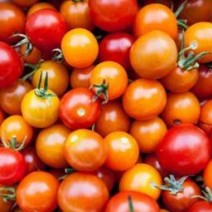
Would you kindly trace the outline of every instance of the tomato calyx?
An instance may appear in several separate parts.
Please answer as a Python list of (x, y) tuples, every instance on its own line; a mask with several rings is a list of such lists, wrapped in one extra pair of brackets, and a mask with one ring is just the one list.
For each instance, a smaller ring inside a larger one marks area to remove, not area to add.
[(183, 184), (188, 177), (189, 176), (185, 176), (181, 178), (178, 180), (174, 177), (175, 176), (171, 174), (169, 177), (165, 177), (164, 179), (165, 185), (162, 185), (160, 186), (152, 183), (153, 186), (162, 190), (170, 192), (170, 194), (175, 195), (179, 192), (183, 190), (184, 189)]
[(14, 149), (12, 150), (20, 151), (24, 149), (25, 142), (27, 137), (25, 135), (23, 142), (21, 142), (21, 144), (18, 142), (16, 136), (12, 136), (12, 137), (7, 143), (4, 139), (4, 138), (1, 140), (3, 144), (4, 147)]
[(94, 92), (94, 95), (92, 101), (96, 101), (96, 99), (97, 99), (101, 96), (102, 96), (104, 100), (103, 100), (102, 104), (106, 104), (108, 101), (108, 92), (109, 86), (105, 79), (104, 79), (101, 84), (94, 84), (90, 86), (90, 90), (91, 88)]
[(42, 76), (42, 71), (41, 73), (38, 84), (37, 88), (35, 90), (35, 95), (41, 98), (45, 99), (49, 99), (57, 95), (53, 94), (55, 93), (50, 93), (48, 90), (48, 72), (46, 72), (46, 75), (44, 81), (44, 88), (41, 88)]
[[(182, 19), (177, 19), (177, 23), (179, 27), (185, 30), (188, 28), (187, 21), (188, 20)], [(178, 17), (183, 10), (188, 1), (189, 0), (187, 0), (183, 2), (178, 8), (175, 13), (176, 18), (178, 18)]]
[(12, 201), (16, 200), (16, 189), (13, 187), (6, 186), (4, 187), (0, 187), (0, 197), (4, 200), (2, 201), (9, 202), (7, 201)]
[(129, 212), (134, 212), (134, 206), (133, 205), (131, 196), (128, 196), (128, 202)]
[(64, 61), (64, 57), (61, 49), (60, 48), (56, 48), (52, 50), (53, 55), (52, 60), (56, 62), (61, 63)]
[(72, 169), (74, 168), (68, 167), (70, 168), (65, 168), (64, 170), (65, 174), (59, 177), (58, 180), (61, 181), (65, 179), (67, 177), (76, 170)]
[(191, 198), (198, 198), (204, 200), (204, 201), (212, 203), (212, 192), (210, 188), (208, 187), (206, 187), (204, 191), (203, 189), (202, 192), (204, 196), (196, 195), (195, 195)]
[(12, 38), (20, 37), (22, 38), (19, 42), (12, 46), (13, 48), (17, 48), (25, 44), (26, 44), (26, 49), (24, 53), (23, 52), (23, 56), (27, 56), (32, 52), (33, 48), (33, 46), (28, 37), (24, 34), (15, 34), (10, 37)]
[[(181, 49), (178, 56), (178, 65), (182, 70), (187, 71), (194, 69), (198, 69), (199, 67), (200, 66), (198, 61), (197, 60), (206, 55), (210, 53), (207, 51), (200, 52), (199, 54), (195, 55), (193, 51), (192, 50), (195, 50), (198, 46), (197, 42), (195, 41), (191, 42), (189, 46), (187, 47), (184, 46), (184, 32), (183, 34), (183, 38), (181, 46)], [(188, 50), (189, 52), (187, 56), (185, 54)], [(189, 51), (190, 49), (191, 51)]]

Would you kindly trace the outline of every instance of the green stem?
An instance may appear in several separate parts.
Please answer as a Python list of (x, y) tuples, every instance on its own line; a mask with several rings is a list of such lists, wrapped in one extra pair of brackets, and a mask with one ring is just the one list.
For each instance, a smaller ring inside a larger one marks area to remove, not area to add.
[(188, 27), (188, 25), (187, 25), (185, 20), (181, 19), (178, 19), (177, 22), (178, 26), (184, 30), (186, 30)]
[(175, 13), (176, 19), (178, 17), (185, 7), (186, 3), (187, 5), (188, 0), (186, 0), (181, 4), (180, 5), (176, 11)]
[(129, 210), (130, 212), (134, 212), (134, 206), (133, 205), (131, 196), (128, 196), (128, 200)]

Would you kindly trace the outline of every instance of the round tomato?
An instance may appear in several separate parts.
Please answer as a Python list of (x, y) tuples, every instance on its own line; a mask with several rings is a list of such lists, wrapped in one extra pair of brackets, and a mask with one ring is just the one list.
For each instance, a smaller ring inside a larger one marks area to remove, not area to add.
[(105, 162), (107, 155), (107, 147), (102, 137), (94, 131), (85, 129), (79, 129), (69, 134), (65, 142), (64, 149), (64, 155), (66, 160), (69, 164), (70, 166), (79, 171), (92, 171), (96, 170), (102, 166)]
[(103, 209), (109, 197), (109, 193), (107, 188), (103, 181), (101, 180), (97, 177), (91, 174), (79, 173), (76, 172), (68, 176), (60, 185), (58, 192), (58, 202), (59, 206), (62, 211), (103, 211)]
[(17, 204), (20, 208), (22, 210), (27, 212), (32, 211), (54, 211), (57, 205), (57, 195), (59, 183), (55, 177), (49, 173), (47, 172), (39, 171), (35, 171), (25, 176), (22, 181), (18, 184), (16, 192), (16, 198)]
[(74, 67), (75, 68), (86, 68), (92, 65), (96, 59), (97, 58), (99, 49), (97, 40), (91, 32), (85, 29), (79, 28), (75, 28), (66, 33), (63, 38), (61, 43), (61, 47), (65, 60), (69, 65)]
[(15, 83), (21, 75), (23, 71), (23, 64), (21, 59), (18, 54), (12, 47), (7, 44), (3, 42), (0, 42), (0, 58), (1, 56), (0, 65), (0, 89), (7, 88)]
[(208, 188), (212, 189), (212, 159), (210, 159), (205, 168), (203, 174), (203, 179), (205, 186), (210, 187)]
[(211, 212), (212, 210), (212, 204), (211, 202), (203, 201), (199, 201), (197, 202), (190, 207), (187, 212)]
[(136, 0), (123, 0), (119, 1), (107, 0), (108, 1), (102, 0), (90, 0), (88, 1), (90, 12), (91, 18), (95, 25), (100, 28), (104, 30), (109, 32), (126, 30), (126, 29), (130, 28), (135, 18), (136, 13), (138, 9), (138, 5)]
[(70, 130), (66, 127), (65, 126), (60, 124), (57, 124), (41, 130), (37, 136), (35, 146), (38, 157), (46, 164), (51, 167), (58, 168), (64, 168), (68, 166), (68, 164), (65, 159), (64, 154), (64, 150), (63, 152), (65, 142), (70, 132)]
[(67, 31), (67, 25), (65, 21), (59, 12), (56, 11), (51, 9), (43, 9), (37, 11), (28, 17), (25, 28), (26, 34), (29, 38), (29, 39), (32, 43), (34, 45), (40, 50), (44, 52), (51, 52), (54, 48), (58, 48), (64, 35)]
[(143, 193), (132, 191), (124, 191), (116, 194), (110, 199), (106, 206), (106, 208), (105, 212), (126, 212), (131, 211), (131, 206), (133, 209), (133, 211), (140, 211), (142, 208), (142, 211), (155, 212), (159, 212), (159, 207), (156, 201), (147, 195)]
[(166, 104), (166, 94), (165, 90), (161, 84), (158, 81), (154, 80), (143, 79), (139, 79), (129, 84), (123, 96), (122, 103), (124, 109), (127, 114), (131, 117), (137, 120), (146, 120), (151, 119), (155, 117), (162, 112)]
[(205, 168), (206, 165), (211, 156), (211, 143), (204, 131), (194, 125), (190, 124), (182, 124), (173, 127), (167, 132), (163, 139), (160, 143), (157, 148), (157, 156), (162, 167), (169, 172), (180, 176), (196, 174)]
[(106, 160), (105, 165), (109, 168), (116, 171), (124, 171), (134, 166), (134, 165), (137, 161), (139, 157), (139, 147), (136, 140), (129, 134), (125, 132), (120, 131), (116, 131), (107, 135), (104, 139), (104, 141), (106, 144), (108, 151), (107, 159)]
[(12, 185), (16, 183), (21, 180), (24, 176), (26, 171), (26, 164), (22, 154), (19, 152), (15, 150), (9, 148), (1, 147), (0, 150), (0, 184), (7, 185)]
[(138, 11), (134, 24), (134, 33), (136, 37), (139, 37), (151, 31), (155, 30), (159, 30), (165, 32), (170, 35), (173, 39), (176, 39), (178, 31), (177, 20), (175, 15), (171, 9), (164, 5), (158, 3), (153, 3), (143, 7)]
[(141, 77), (152, 79), (158, 79), (164, 77), (172, 70), (176, 67), (177, 59), (178, 54), (176, 45), (173, 39), (166, 33), (158, 30), (153, 31), (149, 32), (142, 36), (137, 39), (133, 44), (130, 50), (130, 61), (133, 68), (137, 74)]
[(141, 163), (137, 163), (131, 168), (124, 172), (121, 178), (119, 185), (119, 189), (121, 192), (124, 191), (135, 191), (140, 192), (146, 194), (156, 200), (157, 199), (159, 198), (161, 191), (152, 184), (160, 186), (162, 183), (161, 175), (159, 173), (155, 168), (147, 164)]
[(59, 115), (64, 124), (68, 127), (72, 129), (87, 128), (91, 127), (96, 121), (98, 118), (100, 111), (100, 103), (97, 98), (94, 101), (94, 93), (87, 88), (75, 88), (66, 93), (65, 94), (62, 98), (60, 104), (59, 111)]

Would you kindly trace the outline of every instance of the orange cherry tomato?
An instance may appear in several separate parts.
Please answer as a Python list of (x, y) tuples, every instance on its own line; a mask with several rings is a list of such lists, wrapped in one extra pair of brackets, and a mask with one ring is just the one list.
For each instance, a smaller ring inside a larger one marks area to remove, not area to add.
[(16, 81), (13, 85), (6, 89), (1, 89), (0, 92), (0, 106), (4, 112), (5, 112), (11, 115), (20, 114), (21, 114), (21, 103), (24, 96), (24, 95), (32, 89), (32, 85), (28, 82), (20, 79), (21, 80)]
[(17, 6), (12, 3), (0, 2), (0, 41), (9, 41), (10, 36), (11, 36), (16, 33), (23, 33), (25, 24), (25, 16), (23, 12)]
[(201, 107), (201, 111), (200, 115), (199, 122), (200, 127), (208, 133), (209, 133), (212, 128), (212, 99), (210, 100), (209, 100)]
[(153, 167), (147, 164), (141, 163), (137, 163), (139, 164), (135, 164), (132, 168), (127, 170), (122, 176), (119, 185), (119, 190), (122, 191), (135, 191), (143, 193), (148, 195), (154, 199), (158, 199), (160, 195), (161, 191), (161, 190), (153, 186), (153, 184), (160, 186), (162, 184), (162, 180), (161, 176), (157, 170)]
[[(55, 61), (50, 60), (48, 61), (44, 61), (40, 66), (35, 72), (32, 78), (32, 85), (35, 87), (37, 87), (41, 73), (42, 71), (44, 75), (47, 73), (48, 73), (48, 83), (49, 89), (59, 96), (61, 96), (66, 90), (69, 84), (69, 76), (68, 72), (66, 68), (63, 64), (55, 62)], [(44, 79), (41, 84), (41, 87), (45, 86), (44, 85)]]
[(111, 61), (104, 61), (106, 62), (102, 62), (95, 66), (91, 73), (90, 82), (90, 84), (94, 90), (97, 96), (99, 92), (104, 95), (104, 98), (109, 100), (113, 100), (121, 96), (124, 92), (126, 88), (128, 83), (128, 79), (127, 74), (124, 68), (119, 64), (115, 62)]
[(90, 13), (88, 5), (88, 0), (84, 0), (82, 1), (65, 1), (61, 4), (60, 11), (60, 12), (68, 24), (70, 29), (77, 28), (84, 28), (90, 30), (91, 30), (95, 27), (94, 26), (91, 20)]
[(212, 189), (212, 159), (210, 160), (209, 161), (206, 166), (203, 173), (203, 179), (205, 186), (210, 187), (208, 188)]
[(148, 153), (155, 152), (157, 146), (162, 139), (166, 132), (167, 132), (167, 128), (163, 120), (158, 117), (155, 118), (147, 121), (134, 121), (131, 126), (130, 131), (130, 133), (137, 141), (141, 152)]
[(37, 2), (37, 3), (31, 6), (27, 12), (27, 16), (29, 16), (36, 12), (37, 11), (41, 9), (51, 9), (56, 10), (56, 9), (52, 4), (45, 2)]
[(142, 36), (137, 39), (133, 44), (130, 50), (130, 61), (133, 68), (137, 74), (141, 77), (152, 79), (158, 79), (164, 77), (172, 70), (176, 67), (177, 58), (178, 56), (177, 49), (176, 45), (174, 41), (167, 33), (161, 31), (156, 30), (149, 32)]
[[(14, 115), (7, 117), (2, 123), (0, 129), (0, 137), (2, 141), (3, 141), (9, 145), (16, 145), (20, 146), (23, 142), (25, 147), (27, 145), (32, 141), (32, 139), (34, 130), (32, 126), (27, 123), (21, 115)], [(15, 142), (15, 144), (11, 143), (14, 142)]]
[(212, 23), (210, 22), (198, 22), (198, 23), (191, 25), (185, 32), (185, 46), (188, 47), (191, 43), (195, 41), (197, 44), (197, 48), (192, 51), (196, 54), (202, 53), (200, 52), (206, 51), (209, 53), (198, 60), (203, 63), (211, 62), (212, 60), (212, 41), (211, 43), (212, 37)]
[(82, 171), (94, 171), (101, 167), (105, 162), (107, 155), (107, 147), (102, 137), (97, 133), (93, 131), (85, 129), (80, 129), (74, 131), (70, 133), (66, 140), (64, 147), (64, 152), (65, 158), (71, 167), (72, 167), (77, 170)]
[(179, 67), (175, 67), (170, 73), (160, 80), (164, 87), (173, 93), (182, 93), (187, 91), (191, 89), (196, 83), (198, 79), (199, 73), (197, 69), (193, 69), (186, 71), (187, 70), (183, 70)]
[(68, 167), (68, 164), (65, 159), (64, 154), (64, 150), (63, 152), (65, 142), (70, 132), (68, 128), (63, 125), (59, 124), (54, 124), (56, 125), (53, 125), (48, 128), (42, 129), (37, 136), (35, 145), (37, 154), (40, 159), (46, 164), (51, 167), (58, 168), (63, 168)]
[(134, 33), (136, 37), (139, 37), (151, 31), (155, 30), (159, 30), (165, 32), (170, 35), (173, 39), (176, 39), (178, 31), (177, 20), (175, 15), (172, 10), (168, 7), (164, 5), (155, 3), (152, 3), (141, 8), (138, 12), (135, 19), (134, 26)]
[(186, 93), (174, 94), (168, 94), (167, 101), (167, 103), (162, 113), (162, 117), (165, 122), (169, 127), (181, 123), (191, 123), (196, 124), (198, 121), (200, 114), (200, 104), (198, 100), (194, 94), (190, 92), (184, 92)]
[(122, 107), (121, 103), (120, 103), (117, 101), (112, 101), (102, 105), (100, 114), (95, 125), (95, 130), (104, 137), (110, 133), (112, 132), (119, 131), (123, 131), (127, 132), (129, 130), (130, 124), (130, 119)]
[(90, 80), (91, 72), (94, 67), (95, 66), (90, 66), (90, 67), (82, 69), (73, 69), (72, 73), (71, 71), (70, 80), (70, 84), (72, 88), (82, 87), (89, 88), (90, 86)]
[(75, 28), (66, 33), (63, 38), (61, 44), (61, 48), (65, 59), (67, 63), (75, 68), (85, 68), (91, 66), (97, 58), (99, 49), (97, 40), (91, 32), (85, 29), (79, 28)]
[(125, 132), (120, 131), (116, 131), (109, 134), (105, 137), (104, 142), (106, 143), (108, 151), (107, 159), (106, 160), (105, 165), (109, 168), (116, 171), (124, 171), (132, 167), (137, 161), (139, 157), (139, 147), (136, 140), (129, 134)]
[(166, 104), (166, 94), (165, 90), (161, 84), (157, 81), (155, 80), (139, 79), (129, 84), (123, 96), (122, 102), (123, 106), (124, 109), (129, 116), (137, 120), (146, 120), (151, 119), (155, 117), (161, 113), (164, 108)]

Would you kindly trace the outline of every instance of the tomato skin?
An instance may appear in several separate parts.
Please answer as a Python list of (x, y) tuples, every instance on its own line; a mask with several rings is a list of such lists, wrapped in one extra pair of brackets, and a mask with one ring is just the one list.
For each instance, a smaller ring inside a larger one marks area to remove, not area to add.
[(164, 5), (160, 4), (152, 3), (141, 8), (138, 12), (135, 19), (134, 26), (134, 33), (136, 37), (139, 37), (153, 30), (159, 30), (165, 32), (170, 35), (173, 39), (176, 39), (178, 30), (177, 24), (177, 20), (174, 13), (173, 13), (171, 9)]
[(131, 26), (134, 20), (136, 13), (138, 9), (138, 5), (136, 0), (126, 0), (118, 1), (114, 2), (113, 0), (103, 1), (105, 0), (89, 0), (88, 3), (90, 10), (91, 19), (95, 25), (104, 30), (110, 32), (118, 31), (122, 31), (126, 29)]
[(15, 5), (13, 3), (5, 2), (0, 2), (0, 26), (1, 24), (0, 33), (0, 41), (8, 42), (11, 41), (10, 36), (11, 36), (15, 33), (23, 33), (24, 29), (25, 20), (25, 16), (23, 12)]
[[(54, 96), (49, 99), (42, 98), (36, 95), (35, 93), (35, 89), (34, 89), (30, 91), (24, 96), (24, 97), (21, 104), (21, 108), (22, 114), (25, 120), (32, 126), (38, 128), (42, 128), (47, 127), (51, 125), (57, 121), (58, 117), (59, 102), (59, 98), (56, 96)], [(46, 92), (53, 94), (55, 94), (51, 91), (49, 90)]]
[(113, 61), (118, 63), (124, 67), (127, 70), (131, 69), (131, 67), (129, 59), (129, 52), (132, 45), (135, 39), (129, 34), (125, 33), (110, 33), (103, 38), (99, 45), (99, 57), (100, 61)]
[(142, 209), (143, 211), (154, 212), (159, 212), (159, 207), (157, 203), (152, 198), (145, 194), (139, 192), (131, 191), (122, 191), (113, 196), (109, 201), (106, 206), (106, 208), (105, 212), (128, 212), (129, 210), (129, 202), (128, 198), (131, 197), (133, 207), (134, 211), (139, 211)]
[[(138, 75), (145, 78), (150, 79), (159, 79), (166, 76), (170, 71), (176, 67), (177, 57), (178, 54), (176, 45), (173, 39), (166, 33), (158, 30), (154, 30), (147, 33), (137, 39), (133, 44), (130, 50), (130, 61), (133, 68)], [(171, 53), (172, 57), (169, 56)]]
[(194, 204), (189, 208), (187, 212), (211, 212), (212, 210), (212, 203), (210, 202), (204, 201), (200, 201)]
[(187, 179), (183, 184), (183, 190), (174, 195), (169, 192), (170, 191), (162, 191), (162, 200), (167, 209), (168, 209), (171, 211), (179, 212), (186, 211), (187, 211), (189, 207), (193, 205), (194, 203), (198, 201), (198, 198), (191, 198), (196, 195), (201, 195), (201, 191), (197, 184), (192, 180), (191, 179)]
[(86, 68), (92, 65), (98, 56), (99, 48), (97, 40), (93, 34), (88, 30), (80, 28), (76, 28), (67, 32), (64, 36), (61, 43), (61, 48), (66, 62), (71, 66), (75, 68)]
[(13, 84), (21, 75), (23, 71), (23, 64), (21, 59), (18, 54), (12, 47), (7, 44), (3, 42), (0, 42), (0, 55), (1, 59), (0, 64), (0, 89), (7, 88)]
[(24, 211), (27, 212), (35, 211), (42, 212), (47, 212), (45, 211), (53, 212), (57, 205), (57, 194), (59, 183), (55, 177), (49, 173), (41, 171), (35, 171), (25, 176), (21, 182), (19, 184), (16, 191), (16, 197), (18, 206)]
[(164, 108), (166, 104), (166, 94), (165, 90), (161, 84), (158, 81), (154, 80), (143, 79), (139, 79), (129, 84), (124, 94), (123, 93), (122, 104), (124, 109), (127, 114), (131, 117), (137, 120), (148, 120), (153, 118), (160, 114)]
[[(39, 10), (28, 17), (25, 28), (26, 34), (29, 38), (33, 45), (34, 45), (40, 50), (44, 52), (50, 52), (55, 48), (60, 47), (60, 44), (62, 39), (64, 35), (67, 31), (67, 25), (65, 21), (62, 16), (58, 12), (51, 9), (41, 9), (43, 10)], [(50, 35), (55, 35), (53, 36), (48, 36)]]
[(99, 179), (95, 176), (90, 174), (80, 173), (76, 172), (68, 176), (60, 185), (58, 192), (58, 202), (59, 206), (62, 211), (102, 211), (109, 197), (109, 193), (107, 188), (105, 184)]
[(159, 173), (155, 168), (150, 165), (142, 163), (137, 163), (131, 168), (124, 172), (119, 183), (119, 190), (122, 191), (135, 191), (140, 192), (146, 194), (156, 200), (160, 197), (161, 190), (151, 185), (151, 183), (155, 183), (155, 184), (160, 186), (162, 183), (161, 175)]
[(19, 181), (24, 177), (26, 170), (26, 164), (22, 155), (22, 154), (15, 150), (8, 148), (1, 147), (0, 150), (0, 183), (4, 185), (13, 185), (13, 184), (18, 182)]
[(212, 23), (210, 22), (198, 22), (198, 23), (191, 25), (185, 32), (185, 46), (187, 47), (189, 46), (191, 42), (196, 41), (197, 43), (197, 48), (192, 51), (196, 54), (198, 54), (204, 51), (208, 51), (206, 52), (210, 53), (202, 57), (198, 60), (199, 62), (204, 63), (211, 62), (212, 60), (212, 42), (211, 44), (212, 36)]
[(205, 168), (206, 165), (211, 156), (211, 143), (204, 131), (194, 125), (190, 124), (182, 124), (173, 127), (168, 131), (161, 142), (157, 148), (157, 156), (162, 167), (169, 172), (177, 175), (182, 176), (196, 174)]
[(205, 168), (203, 172), (203, 180), (205, 185), (211, 189), (212, 189), (212, 159), (210, 159)]
[(71, 129), (88, 128), (92, 126), (96, 121), (99, 115), (100, 111), (100, 103), (98, 100), (92, 101), (93, 96), (94, 98), (94, 93), (87, 88), (76, 88), (67, 92), (62, 98), (60, 103), (59, 112), (59, 116), (62, 121), (65, 125)]
[(104, 164), (107, 157), (107, 147), (102, 137), (97, 133), (91, 130), (84, 129), (80, 129), (74, 131), (69, 134), (65, 142), (64, 147), (64, 155), (66, 160), (69, 164), (70, 166), (79, 171), (94, 171), (101, 167)]
[(3, 111), (11, 115), (16, 115), (21, 114), (21, 102), (25, 94), (31, 90), (32, 88), (32, 84), (27, 81), (25, 81), (20, 79), (13, 83), (13, 85), (7, 88), (3, 89), (0, 90), (0, 105)]

